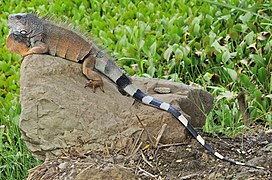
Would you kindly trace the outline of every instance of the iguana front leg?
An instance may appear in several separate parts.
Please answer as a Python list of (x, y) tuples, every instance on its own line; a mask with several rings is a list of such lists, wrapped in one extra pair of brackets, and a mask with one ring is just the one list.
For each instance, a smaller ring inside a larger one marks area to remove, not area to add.
[(24, 57), (31, 54), (43, 54), (48, 52), (49, 50), (48, 46), (44, 43), (42, 42), (38, 42), (36, 43), (35, 43), (33, 47), (23, 54), (23, 58)]
[(95, 57), (90, 55), (89, 55), (84, 59), (83, 66), (83, 74), (87, 77), (89, 81), (85, 86), (86, 87), (91, 87), (93, 90), (94, 93), (97, 87), (99, 87), (100, 88), (102, 92), (104, 92), (103, 85), (103, 81), (101, 77), (97, 72), (93, 71), (95, 61)]

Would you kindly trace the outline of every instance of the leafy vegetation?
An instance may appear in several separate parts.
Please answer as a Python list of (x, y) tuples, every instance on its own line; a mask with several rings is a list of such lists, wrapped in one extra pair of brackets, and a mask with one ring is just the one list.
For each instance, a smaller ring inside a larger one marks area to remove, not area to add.
[(243, 91), (247, 99), (246, 104), (251, 119), (266, 126), (272, 126), (272, 102), (272, 63), (271, 52), (272, 40), (271, 29), (272, 25), (271, 18), (271, 3), (264, 0), (255, 1), (251, 0), (222, 0), (214, 1), (204, 0), (200, 1), (194, 0), (144, 1), (136, 0), (132, 1), (128, 0), (117, 1), (79, 0), (68, 1), (60, 0), (51, 1), (41, 0), (14, 0), (10, 1), (0, 1), (1, 12), (0, 17), (0, 73), (0, 179), (21, 179), (27, 177), (27, 170), (39, 162), (33, 158), (20, 138), (18, 127), (20, 110), (19, 97), (19, 56), (9, 53), (5, 45), (6, 37), (8, 33), (7, 18), (9, 14), (23, 12), (36, 12), (42, 15), (51, 14), (71, 22), (89, 32), (118, 59), (119, 65), (124, 68), (129, 75), (135, 75), (145, 77), (155, 77), (172, 80), (189, 84), (198, 84), (213, 94), (216, 98), (213, 111), (207, 117), (207, 121), (204, 129), (209, 132), (218, 132), (232, 135), (246, 128), (243, 122), (243, 117), (240, 111), (237, 96)]

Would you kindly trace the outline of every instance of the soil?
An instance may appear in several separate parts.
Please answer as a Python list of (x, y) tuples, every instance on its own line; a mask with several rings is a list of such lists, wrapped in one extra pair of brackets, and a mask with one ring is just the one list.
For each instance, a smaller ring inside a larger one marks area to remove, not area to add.
[[(166, 177), (166, 179), (271, 179), (272, 177), (271, 170), (264, 171), (251, 168), (243, 167), (220, 161), (212, 156), (204, 150), (194, 139), (191, 143), (184, 146), (172, 147), (166, 148), (160, 151), (156, 157), (156, 168), (151, 168), (146, 165), (142, 168), (155, 175), (161, 174), (162, 177)], [(204, 135), (204, 138), (219, 152), (223, 155), (241, 162), (247, 162), (259, 166), (263, 166), (268, 168), (272, 167), (272, 133), (270, 134), (263, 134), (258, 137), (245, 137), (242, 139), (238, 138), (232, 139), (225, 137), (217, 137), (208, 135)]]
[[(85, 174), (86, 179), (176, 179), (182, 180), (187, 179), (248, 179), (252, 180), (263, 179), (272, 179), (272, 131), (260, 129), (257, 127), (251, 129), (239, 137), (234, 138), (230, 138), (223, 136), (213, 136), (209, 134), (201, 134), (211, 146), (223, 155), (241, 162), (246, 162), (253, 165), (265, 167), (265, 170), (250, 168), (231, 164), (217, 159), (207, 152), (203, 148), (196, 140), (192, 139), (191, 142), (184, 144), (163, 145), (159, 144), (157, 148), (137, 142), (134, 151), (129, 153), (123, 153), (126, 151), (115, 152), (113, 156), (110, 152), (82, 154), (78, 152), (69, 152), (69, 157), (67, 154), (57, 159), (48, 161), (32, 170), (28, 179), (38, 179), (43, 176), (45, 179), (75, 179), (85, 179), (83, 178), (78, 178), (77, 174)], [(70, 174), (70, 178), (66, 176), (60, 177), (60, 174)], [(89, 172), (85, 173), (89, 169), (93, 169)], [(109, 171), (109, 168), (114, 169)], [(100, 175), (94, 175), (100, 173)], [(92, 176), (90, 176), (91, 171)]]

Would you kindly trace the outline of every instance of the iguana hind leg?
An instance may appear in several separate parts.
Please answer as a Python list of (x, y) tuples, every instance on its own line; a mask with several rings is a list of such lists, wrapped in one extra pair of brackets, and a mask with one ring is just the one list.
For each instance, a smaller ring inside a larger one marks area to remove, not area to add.
[(85, 87), (91, 87), (95, 93), (96, 88), (98, 87), (100, 88), (102, 92), (104, 92), (103, 85), (103, 81), (101, 77), (97, 72), (93, 71), (95, 60), (95, 58), (96, 57), (88, 55), (84, 60), (83, 65), (83, 74), (88, 78), (89, 82), (87, 83), (86, 83)]

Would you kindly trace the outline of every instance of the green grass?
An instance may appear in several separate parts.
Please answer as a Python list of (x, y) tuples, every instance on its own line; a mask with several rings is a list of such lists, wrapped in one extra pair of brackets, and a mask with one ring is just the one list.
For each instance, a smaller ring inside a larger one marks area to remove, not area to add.
[(38, 161), (32, 157), (31, 153), (28, 150), (24, 143), (20, 138), (20, 133), (18, 128), (20, 111), (20, 105), (18, 101), (18, 95), (7, 94), (6, 98), (1, 98), (1, 107), (0, 113), (1, 123), (0, 132), (1, 130), (0, 137), (0, 179), (19, 179), (26, 178), (26, 174), (27, 170), (35, 165), (37, 165)]
[(244, 124), (237, 100), (237, 96), (241, 91), (245, 92), (250, 118), (255, 122), (267, 126), (272, 126), (272, 107), (271, 103), (272, 97), (272, 61), (271, 54), (272, 38), (271, 31), (272, 23), (271, 19), (272, 15), (271, 3), (264, 0), (257, 1), (251, 0), (222, 0), (214, 1), (204, 0), (200, 1), (194, 0), (151, 1), (109, 0), (100, 1), (96, 0), (80, 0), (68, 1), (60, 0), (50, 1), (42, 0), (24, 1), (18, 0), (6, 1), (0, 1), (1, 12), (0, 17), (0, 104), (0, 179), (24, 179), (27, 175), (27, 170), (40, 163), (33, 158), (20, 138), (18, 127), (20, 110), (19, 97), (19, 56), (9, 53), (5, 45), (6, 37), (8, 33), (7, 18), (9, 14), (23, 12), (36, 12), (42, 15), (50, 14), (72, 23), (91, 33), (117, 59), (117, 63), (130, 75), (135, 75), (143, 77), (155, 77), (172, 80), (188, 84), (195, 83), (200, 85), (206, 90), (212, 93), (216, 98), (212, 112), (207, 117), (207, 121), (204, 130), (213, 133), (221, 133), (229, 135), (233, 135), (247, 128)]

